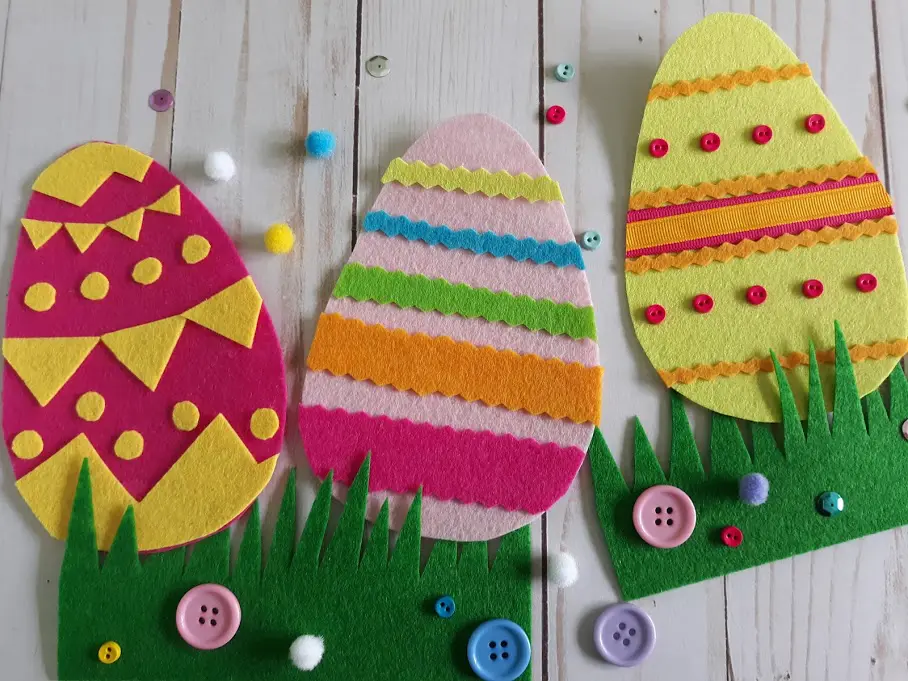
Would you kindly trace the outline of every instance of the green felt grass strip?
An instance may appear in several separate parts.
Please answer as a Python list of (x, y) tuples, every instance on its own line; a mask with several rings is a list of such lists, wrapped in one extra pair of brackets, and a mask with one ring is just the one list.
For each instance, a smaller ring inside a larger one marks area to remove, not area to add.
[(258, 499), (252, 505), (246, 520), (246, 525), (241, 542), (233, 575), (234, 583), (245, 593), (253, 593), (258, 588), (262, 573), (262, 539)]
[(355, 572), (358, 567), (362, 546), (368, 490), (370, 463), (368, 455), (348, 490), (348, 499), (331, 541), (322, 560), (322, 567), (335, 573)]
[(634, 448), (634, 489), (644, 489), (650, 486), (666, 483), (665, 475), (653, 450), (642, 424), (639, 419), (635, 419)]
[(329, 472), (319, 489), (315, 501), (310, 509), (309, 516), (305, 525), (296, 551), (293, 557), (292, 566), (294, 574), (299, 578), (316, 573), (319, 564), (330, 514), (332, 496), (333, 472)]
[(672, 485), (681, 486), (693, 485), (703, 480), (704, 476), (704, 471), (701, 458), (694, 439), (684, 408), (683, 400), (677, 392), (670, 391), (671, 404), (672, 432), (669, 481)]
[(103, 562), (102, 573), (105, 578), (128, 577), (138, 574), (141, 568), (138, 556), (138, 548), (134, 512), (133, 506), (129, 506), (122, 519), (109, 552)]
[(809, 348), (808, 414), (808, 423), (807, 442), (810, 447), (815, 448), (828, 446), (831, 435), (828, 422), (826, 404), (821, 384), (817, 359), (813, 342), (811, 341)]
[(295, 469), (290, 469), (281, 502), (278, 517), (264, 569), (263, 580), (269, 580), (274, 575), (286, 574), (292, 562), (296, 537), (296, 482)]
[(389, 501), (385, 499), (369, 535), (368, 542), (359, 568), (365, 571), (385, 570), (388, 562), (389, 534)]
[(425, 312), (437, 311), (446, 315), (455, 314), (468, 318), (482, 318), (492, 322), (503, 322), (511, 326), (524, 326), (535, 331), (543, 330), (553, 335), (565, 334), (575, 339), (596, 338), (595, 320), (592, 306), (578, 307), (568, 303), (556, 303), (550, 300), (537, 300), (524, 295), (515, 296), (507, 292), (494, 292), (484, 288), (473, 288), (463, 284), (452, 284), (443, 279), (430, 279), (422, 275), (410, 275), (397, 271), (389, 272), (380, 267), (366, 267), (358, 263), (348, 263), (342, 270), (332, 295), (338, 298), (350, 297), (361, 302), (368, 300), (384, 304), (393, 304), (402, 308), (416, 308)]

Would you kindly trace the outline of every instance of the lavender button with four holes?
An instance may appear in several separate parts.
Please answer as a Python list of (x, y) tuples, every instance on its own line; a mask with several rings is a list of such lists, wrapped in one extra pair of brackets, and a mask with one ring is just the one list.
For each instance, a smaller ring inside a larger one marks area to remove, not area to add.
[(594, 628), (594, 642), (599, 653), (608, 662), (616, 666), (629, 667), (638, 665), (648, 657), (654, 648), (656, 636), (655, 627), (650, 617), (641, 608), (629, 603), (619, 603), (607, 607), (597, 618)]
[(179, 602), (176, 612), (176, 625), (180, 635), (186, 643), (199, 650), (211, 650), (219, 648), (230, 642), (237, 632), (240, 625), (241, 615), (240, 605), (235, 595), (225, 587), (215, 584), (203, 584), (190, 589)]
[(647, 489), (638, 497), (633, 509), (633, 524), (639, 536), (647, 543), (657, 548), (674, 548), (686, 542), (693, 532), (696, 524), (696, 512), (690, 497), (681, 489), (668, 485), (657, 485)]

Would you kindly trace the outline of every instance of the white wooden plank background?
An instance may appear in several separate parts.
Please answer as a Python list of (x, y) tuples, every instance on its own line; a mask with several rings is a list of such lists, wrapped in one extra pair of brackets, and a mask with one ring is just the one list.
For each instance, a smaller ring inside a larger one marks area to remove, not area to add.
[[(623, 218), (637, 132), (647, 89), (662, 54), (680, 33), (707, 13), (728, 9), (756, 14), (771, 24), (812, 68), (864, 151), (877, 164), (899, 206), (908, 206), (908, 12), (903, 0), (406, 0), (0, 0), (0, 281), (7, 281), (28, 186), (40, 168), (68, 146), (90, 139), (116, 140), (150, 153), (188, 182), (234, 236), (275, 320), (288, 362), (289, 422), (293, 423), (314, 322), (353, 243), (355, 226), (378, 192), (381, 169), (433, 123), (458, 112), (493, 112), (514, 125), (543, 155), (550, 173), (562, 184), (575, 233), (594, 228), (604, 236), (600, 250), (586, 256), (606, 367), (603, 431), (626, 472), (630, 472), (631, 416), (639, 414), (661, 456), (668, 454), (667, 398), (634, 339), (625, 308), (623, 276)], [(570, 550), (580, 562), (581, 584), (561, 593), (536, 579), (534, 601), (534, 679), (575, 681), (597, 678), (697, 681), (908, 680), (908, 532), (896, 530), (642, 601), (659, 628), (657, 649), (646, 664), (631, 671), (608, 667), (593, 653), (592, 622), (602, 606), (616, 600), (617, 588), (593, 510), (589, 471), (585, 466), (568, 496), (534, 526), (534, 545), (541, 559), (547, 551)], [(56, 649), (56, 584), (63, 546), (47, 537), (16, 492), (8, 465), (0, 467), (0, 677), (17, 681), (54, 678)], [(207, 183), (199, 170), (205, 153), (214, 149), (228, 149), (239, 165), (238, 177), (227, 186)], [(278, 258), (262, 253), (261, 236), (268, 223), (288, 220), (299, 239), (294, 254)], [(308, 129), (329, 128), (338, 136), (338, 151), (328, 163), (306, 160), (300, 146)], [(282, 466), (300, 463), (303, 516), (314, 491), (294, 428), (290, 427)], [(174, 112), (157, 115), (146, 106), (148, 94), (161, 86), (175, 91)], [(373, 80), (362, 66), (375, 53), (391, 59), (391, 75)], [(554, 102), (566, 107), (569, 119), (558, 127), (541, 124), (540, 111)], [(562, 60), (575, 64), (579, 75), (570, 83), (555, 82), (550, 70)], [(285, 477), (281, 468), (265, 496), (271, 526), (277, 505), (269, 502)], [(690, 409), (700, 441), (707, 435), (703, 410)]]

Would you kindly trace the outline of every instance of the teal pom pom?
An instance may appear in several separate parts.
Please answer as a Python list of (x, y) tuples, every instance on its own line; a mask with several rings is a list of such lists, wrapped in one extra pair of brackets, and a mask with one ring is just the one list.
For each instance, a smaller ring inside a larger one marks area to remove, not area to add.
[(316, 158), (328, 158), (333, 155), (336, 145), (336, 140), (334, 134), (326, 130), (317, 130), (309, 133), (306, 139), (305, 143), (307, 154)]

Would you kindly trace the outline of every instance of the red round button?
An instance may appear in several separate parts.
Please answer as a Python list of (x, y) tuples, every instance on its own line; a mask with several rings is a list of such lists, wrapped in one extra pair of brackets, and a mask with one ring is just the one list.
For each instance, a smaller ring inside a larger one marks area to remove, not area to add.
[(810, 133), (815, 134), (820, 132), (825, 128), (826, 122), (824, 116), (820, 114), (811, 114), (805, 120), (805, 129)]
[(719, 149), (721, 143), (721, 139), (719, 135), (712, 132), (710, 132), (703, 135), (700, 139), (700, 145), (701, 149), (707, 152), (713, 152)]
[(662, 158), (669, 152), (669, 144), (665, 139), (657, 138), (651, 141), (649, 145), (649, 151), (650, 155), (656, 158)]
[(767, 125), (757, 125), (752, 132), (752, 138), (755, 143), (760, 144), (766, 144), (773, 138), (773, 132), (771, 127)]
[(876, 289), (878, 284), (877, 278), (872, 273), (865, 273), (860, 275), (856, 279), (856, 287), (861, 292), (870, 292)]
[(564, 108), (557, 105), (553, 105), (546, 110), (546, 117), (547, 121), (552, 124), (560, 124), (566, 119), (566, 112)]
[(814, 279), (803, 282), (802, 289), (803, 295), (808, 298), (816, 298), (822, 295), (824, 287), (821, 281)]
[(731, 548), (736, 548), (742, 544), (743, 540), (743, 534), (741, 530), (734, 526), (727, 526), (721, 530), (721, 537), (722, 543)]
[(746, 293), (746, 297), (748, 302), (753, 305), (760, 305), (766, 301), (767, 297), (767, 292), (765, 288), (758, 285), (756, 285), (749, 288)]
[(659, 324), (666, 318), (666, 312), (663, 306), (656, 304), (647, 307), (645, 313), (646, 318), (649, 323), (654, 325)]
[(713, 299), (708, 294), (699, 294), (693, 298), (692, 305), (694, 310), (699, 313), (708, 313), (713, 309), (714, 303)]

